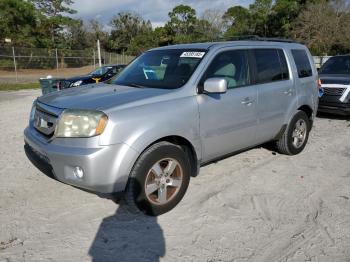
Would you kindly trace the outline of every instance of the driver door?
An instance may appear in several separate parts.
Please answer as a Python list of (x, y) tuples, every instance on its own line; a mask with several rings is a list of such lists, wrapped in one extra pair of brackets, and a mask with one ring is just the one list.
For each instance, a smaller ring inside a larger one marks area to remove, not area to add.
[(250, 85), (251, 81), (250, 77), (251, 73), (248, 60), (248, 54), (246, 50), (230, 50), (218, 53), (211, 63), (201, 80), (200, 85), (202, 85), (206, 79), (217, 77), (226, 79), (228, 83), (228, 89), (226, 93), (222, 94), (202, 94), (198, 95), (198, 100), (200, 116), (200, 128), (202, 145), (203, 151), (202, 150), (203, 161), (205, 162), (216, 158), (251, 146), (255, 144), (255, 140), (257, 124), (257, 114), (256, 110), (257, 98), (257, 91), (256, 86)]

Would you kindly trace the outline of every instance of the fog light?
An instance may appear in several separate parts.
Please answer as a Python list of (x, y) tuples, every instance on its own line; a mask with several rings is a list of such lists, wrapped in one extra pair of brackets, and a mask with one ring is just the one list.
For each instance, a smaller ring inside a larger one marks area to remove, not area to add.
[(84, 175), (84, 172), (82, 168), (80, 167), (75, 167), (75, 168), (73, 172), (74, 176), (80, 179), (82, 179)]

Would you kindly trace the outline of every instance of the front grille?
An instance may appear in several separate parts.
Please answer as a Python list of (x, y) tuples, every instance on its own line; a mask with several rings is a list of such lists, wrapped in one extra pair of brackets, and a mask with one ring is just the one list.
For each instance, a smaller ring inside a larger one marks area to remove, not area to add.
[(58, 115), (57, 112), (50, 111), (49, 107), (45, 106), (45, 107), (42, 106), (38, 103), (36, 106), (35, 114), (34, 119), (34, 127), (41, 133), (47, 137), (52, 137), (54, 133), (58, 119)]
[(60, 88), (60, 90), (68, 88), (70, 88), (70, 87), (72, 83), (71, 81), (65, 80), (61, 80), (59, 84)]
[(329, 88), (325, 87), (324, 89), (324, 93), (325, 95), (336, 96), (342, 96), (344, 92), (347, 89), (345, 88)]

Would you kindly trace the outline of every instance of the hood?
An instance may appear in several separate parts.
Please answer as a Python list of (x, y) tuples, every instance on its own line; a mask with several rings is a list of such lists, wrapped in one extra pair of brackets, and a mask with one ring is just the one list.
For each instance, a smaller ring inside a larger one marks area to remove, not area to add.
[(85, 80), (91, 79), (92, 76), (90, 75), (84, 75), (82, 76), (78, 76), (66, 79), (66, 81), (68, 81), (72, 83), (77, 81), (82, 80), (84, 81)]
[(148, 99), (167, 94), (174, 91), (170, 89), (141, 88), (137, 88), (125, 86), (102, 84), (97, 85), (86, 85), (82, 87), (77, 87), (63, 90), (59, 92), (55, 92), (39, 97), (38, 101), (47, 105), (64, 109), (68, 108), (71, 109), (85, 109), (102, 110), (117, 106)]
[(334, 74), (321, 74), (319, 75), (321, 80), (322, 84), (335, 84), (346, 85), (350, 85), (350, 74), (338, 74), (340, 75)]

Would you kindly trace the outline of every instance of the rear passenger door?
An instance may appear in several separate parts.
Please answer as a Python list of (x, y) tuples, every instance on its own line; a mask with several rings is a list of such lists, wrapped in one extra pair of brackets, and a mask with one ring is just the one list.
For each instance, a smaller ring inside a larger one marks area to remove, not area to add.
[(258, 95), (257, 111), (259, 122), (257, 129), (257, 134), (256, 138), (258, 143), (262, 143), (273, 139), (281, 129), (284, 123), (287, 112), (296, 94), (294, 87), (293, 81), (290, 77), (289, 67), (288, 67), (285, 53), (283, 49), (275, 48), (260, 48), (251, 50), (251, 60), (254, 65), (254, 81), (257, 87)]
[(251, 73), (248, 60), (248, 50), (229, 50), (222, 51), (215, 56), (200, 81), (199, 88), (203, 86), (204, 81), (210, 78), (226, 78), (228, 85), (228, 89), (226, 93), (222, 94), (202, 94), (198, 95), (197, 100), (199, 105), (200, 119), (200, 129), (203, 152), (202, 153), (204, 162), (229, 153), (251, 146), (255, 144), (255, 136), (257, 121), (256, 107), (257, 99), (257, 94), (256, 87), (251, 85)]

